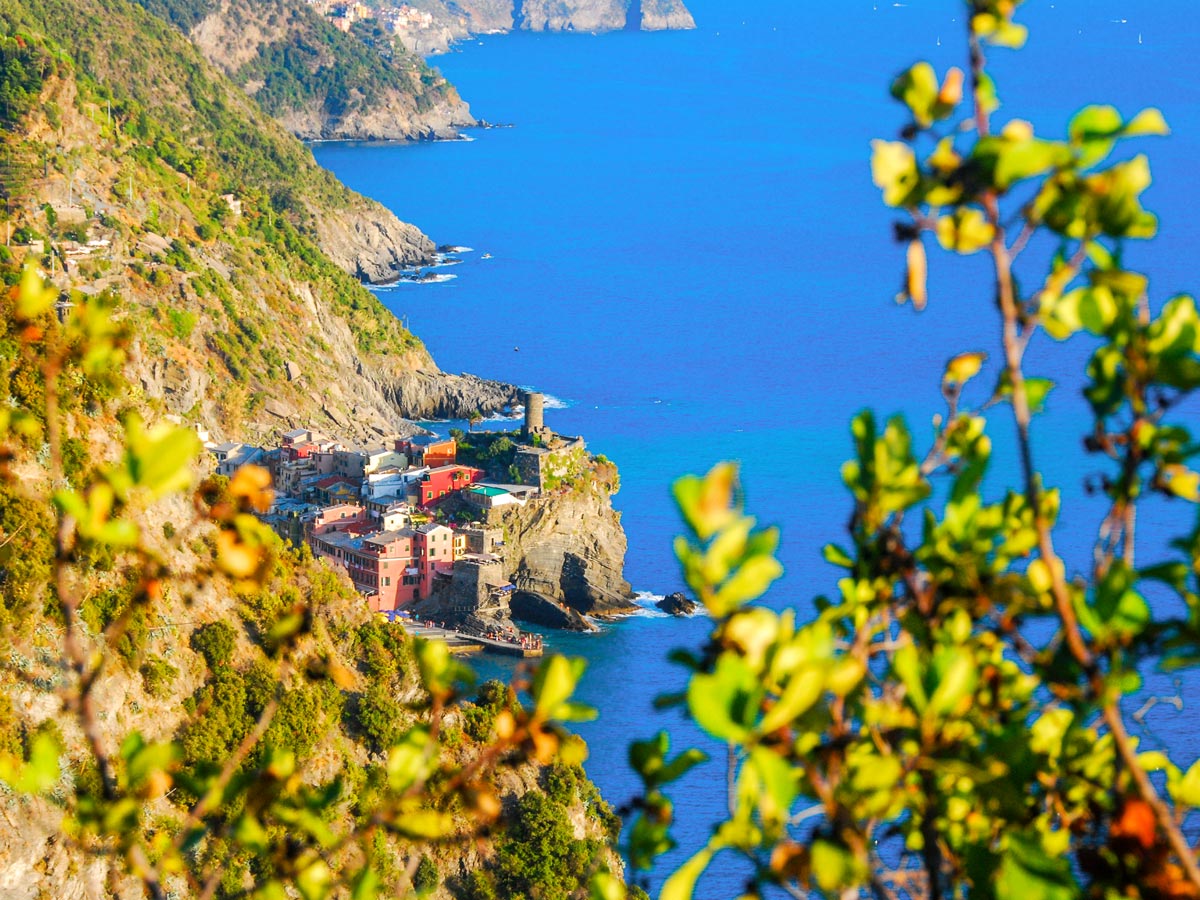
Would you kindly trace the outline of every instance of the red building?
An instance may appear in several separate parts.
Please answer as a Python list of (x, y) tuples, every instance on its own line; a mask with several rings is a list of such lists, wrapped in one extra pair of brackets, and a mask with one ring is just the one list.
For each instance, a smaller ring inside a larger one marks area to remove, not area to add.
[(462, 465), (448, 465), (431, 470), (423, 476), (417, 485), (419, 492), (419, 505), (424, 508), (435, 506), (447, 496), (466, 487), (482, 478), (484, 474), (484, 470)]

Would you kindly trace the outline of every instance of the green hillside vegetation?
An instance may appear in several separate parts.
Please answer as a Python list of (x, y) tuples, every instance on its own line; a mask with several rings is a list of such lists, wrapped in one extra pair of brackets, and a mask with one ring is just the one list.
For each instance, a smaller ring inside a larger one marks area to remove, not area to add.
[[(0, 137), (0, 179), (14, 243), (45, 238), (57, 243), (53, 259), (48, 244), (39, 262), (47, 270), (63, 271), (62, 241), (108, 240), (108, 248), (73, 260), (70, 284), (119, 291), (123, 313), (144, 341), (138, 346), (145, 365), (169, 359), (184, 373), (201, 373), (219, 396), (201, 405), (198, 389), (182, 392), (195, 402), (174, 410), (202, 421), (223, 423), (223, 434), (239, 436), (242, 426), (258, 417), (268, 396), (275, 396), (301, 413), (315, 403), (310, 389), (286, 383), (285, 361), (298, 362), (311, 384), (332, 383), (356, 390), (339, 372), (360, 359), (381, 375), (432, 364), (419, 341), (370, 293), (322, 252), (317, 232), (322, 219), (372, 208), (317, 166), (308, 152), (203, 60), (180, 32), (130, 2), (0, 0), (0, 98), (8, 118), (28, 117)], [(330, 402), (345, 413), (361, 399), (351, 394)], [(68, 197), (77, 216), (71, 222), (62, 219)], [(235, 196), (242, 212), (236, 215), (222, 195)], [(385, 414), (383, 399), (369, 398)]]

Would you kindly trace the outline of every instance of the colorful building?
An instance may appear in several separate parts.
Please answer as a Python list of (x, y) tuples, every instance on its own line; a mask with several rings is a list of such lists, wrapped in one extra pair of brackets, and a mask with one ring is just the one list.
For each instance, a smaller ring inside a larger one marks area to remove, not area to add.
[(419, 490), (418, 505), (424, 508), (435, 506), (446, 497), (469, 486), (484, 476), (484, 470), (462, 465), (446, 465), (429, 471), (423, 475), (417, 486)]
[(396, 439), (396, 451), (405, 455), (411, 465), (435, 468), (454, 464), (457, 459), (457, 444), (454, 438), (442, 438), (430, 435), (418, 435), (407, 438)]

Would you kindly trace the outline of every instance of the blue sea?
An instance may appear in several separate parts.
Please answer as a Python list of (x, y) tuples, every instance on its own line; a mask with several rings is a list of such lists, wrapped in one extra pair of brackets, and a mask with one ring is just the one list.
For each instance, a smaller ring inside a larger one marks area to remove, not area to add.
[[(483, 36), (434, 61), (459, 89), (477, 116), (514, 127), (471, 131), (472, 142), (399, 145), (321, 144), (315, 157), (352, 187), (379, 200), (439, 242), (473, 247), (445, 284), (395, 286), (379, 295), (426, 343), (443, 370), (471, 372), (536, 388), (563, 402), (546, 419), (559, 433), (578, 434), (621, 466), (622, 488), (616, 499), (630, 543), (625, 574), (637, 590), (661, 595), (683, 586), (669, 545), (679, 526), (668, 491), (673, 478), (725, 459), (740, 459), (749, 507), (763, 522), (781, 525), (786, 571), (769, 602), (808, 609), (814, 595), (833, 591), (838, 572), (821, 561), (820, 546), (841, 539), (850, 508), (837, 471), (850, 452), (848, 421), (862, 407), (906, 415), (920, 446), (927, 446), (944, 362), (963, 350), (986, 350), (992, 358), (968, 400), (983, 402), (997, 373), (998, 333), (984, 261), (932, 254), (930, 306), (921, 314), (895, 304), (904, 262), (868, 168), (870, 139), (894, 136), (904, 119), (886, 91), (893, 75), (920, 57), (939, 68), (964, 64), (962, 4), (951, 0), (732, 3), (692, 0), (696, 32)], [(995, 122), (1024, 117), (1049, 136), (1062, 135), (1067, 118), (1086, 102), (1111, 102), (1128, 116), (1147, 105), (1159, 105), (1174, 130), (1171, 138), (1138, 141), (1129, 152), (1149, 152), (1156, 180), (1144, 199), (1162, 221), (1159, 239), (1127, 247), (1126, 263), (1151, 273), (1154, 303), (1199, 285), (1196, 159), (1200, 158), (1200, 83), (1190, 76), (1199, 25), (1180, 0), (1060, 0), (1021, 7), (1032, 34), (1024, 52), (993, 52), (1002, 106)], [(669, 648), (701, 642), (707, 622), (646, 616), (609, 626), (599, 636), (550, 636), (550, 646), (591, 660), (582, 696), (601, 710), (599, 720), (578, 727), (592, 747), (588, 770), (615, 806), (635, 792), (624, 758), (628, 741), (667, 727), (680, 747), (699, 738), (677, 715), (653, 712), (653, 696), (682, 687), (684, 674), (663, 659)], [(1031, 348), (1026, 371), (1060, 380), (1035, 436), (1036, 462), (1063, 491), (1067, 513), (1057, 539), (1075, 567), (1086, 566), (1100, 508), (1083, 490), (1098, 461), (1078, 462), (1089, 415), (1078, 391), (1087, 340), (1055, 345), (1040, 335)], [(681, 845), (669, 864), (698, 848), (722, 806), (723, 760), (695, 772), (680, 792)], [(1145, 746), (1167, 746), (1183, 760), (1195, 757), (1196, 713), (1186, 704), (1182, 714), (1162, 705), (1149, 715)], [(1194, 508), (1155, 501), (1140, 516), (1139, 562), (1157, 558), (1166, 534), (1189, 527)], [(1010, 420), (999, 410), (991, 417), (997, 457), (987, 487), (996, 498), (1017, 481)], [(739, 870), (726, 864), (700, 885), (701, 899), (740, 894)], [(1151, 688), (1169, 694), (1173, 685), (1159, 678)]]

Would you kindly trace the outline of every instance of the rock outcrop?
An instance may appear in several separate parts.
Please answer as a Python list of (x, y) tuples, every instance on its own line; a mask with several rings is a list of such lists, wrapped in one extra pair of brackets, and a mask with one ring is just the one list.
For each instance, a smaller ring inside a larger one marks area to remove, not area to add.
[(641, 16), (640, 29), (646, 31), (669, 30), (689, 30), (697, 27), (694, 18), (681, 0), (641, 0)]
[(581, 613), (534, 591), (516, 591), (510, 601), (511, 617), (522, 622), (552, 629), (581, 632), (598, 630)]
[(399, 141), (406, 140), (458, 140), (462, 129), (477, 124), (469, 112), (467, 105), (460, 100), (443, 100), (419, 112), (404, 95), (390, 93), (368, 106), (352, 109), (336, 115), (331, 114), (322, 102), (314, 100), (279, 113), (276, 118), (284, 127), (303, 140)]
[(364, 202), (357, 205), (324, 210), (314, 217), (314, 229), (323, 252), (342, 269), (364, 281), (372, 283), (384, 283), (395, 280), (402, 269), (431, 262), (436, 248), (434, 243), (416, 227), (402, 221), (378, 204)]
[(487, 414), (510, 409), (519, 402), (519, 389), (511, 385), (485, 379), (466, 373), (455, 375), (441, 372), (435, 369), (406, 370), (380, 380), (380, 388), (394, 406), (408, 418), (423, 419), (468, 418), (476, 411)]
[(516, 30), (597, 32), (632, 29), (651, 31), (696, 28), (693, 17), (681, 0), (518, 0), (427, 0), (421, 6), (432, 16), (432, 21), (423, 27), (399, 30), (396, 36), (410, 52), (426, 55), (448, 51), (452, 43), (470, 36)]
[(681, 592), (675, 592), (656, 602), (657, 608), (673, 616), (689, 616), (694, 614), (700, 606), (696, 602)]
[(630, 602), (634, 592), (622, 574), (628, 540), (621, 526), (619, 514), (612, 508), (610, 493), (605, 485), (595, 482), (561, 493), (555, 493), (532, 500), (524, 507), (504, 507), (500, 518), (505, 540), (503, 555), (506, 568), (518, 590), (539, 594), (587, 615), (600, 616), (628, 614), (637, 608)]
[(628, 0), (587, 0), (583, 2), (563, 2), (559, 0), (525, 0), (521, 5), (521, 17), (516, 24), (518, 28), (534, 31), (611, 31), (626, 28)]

